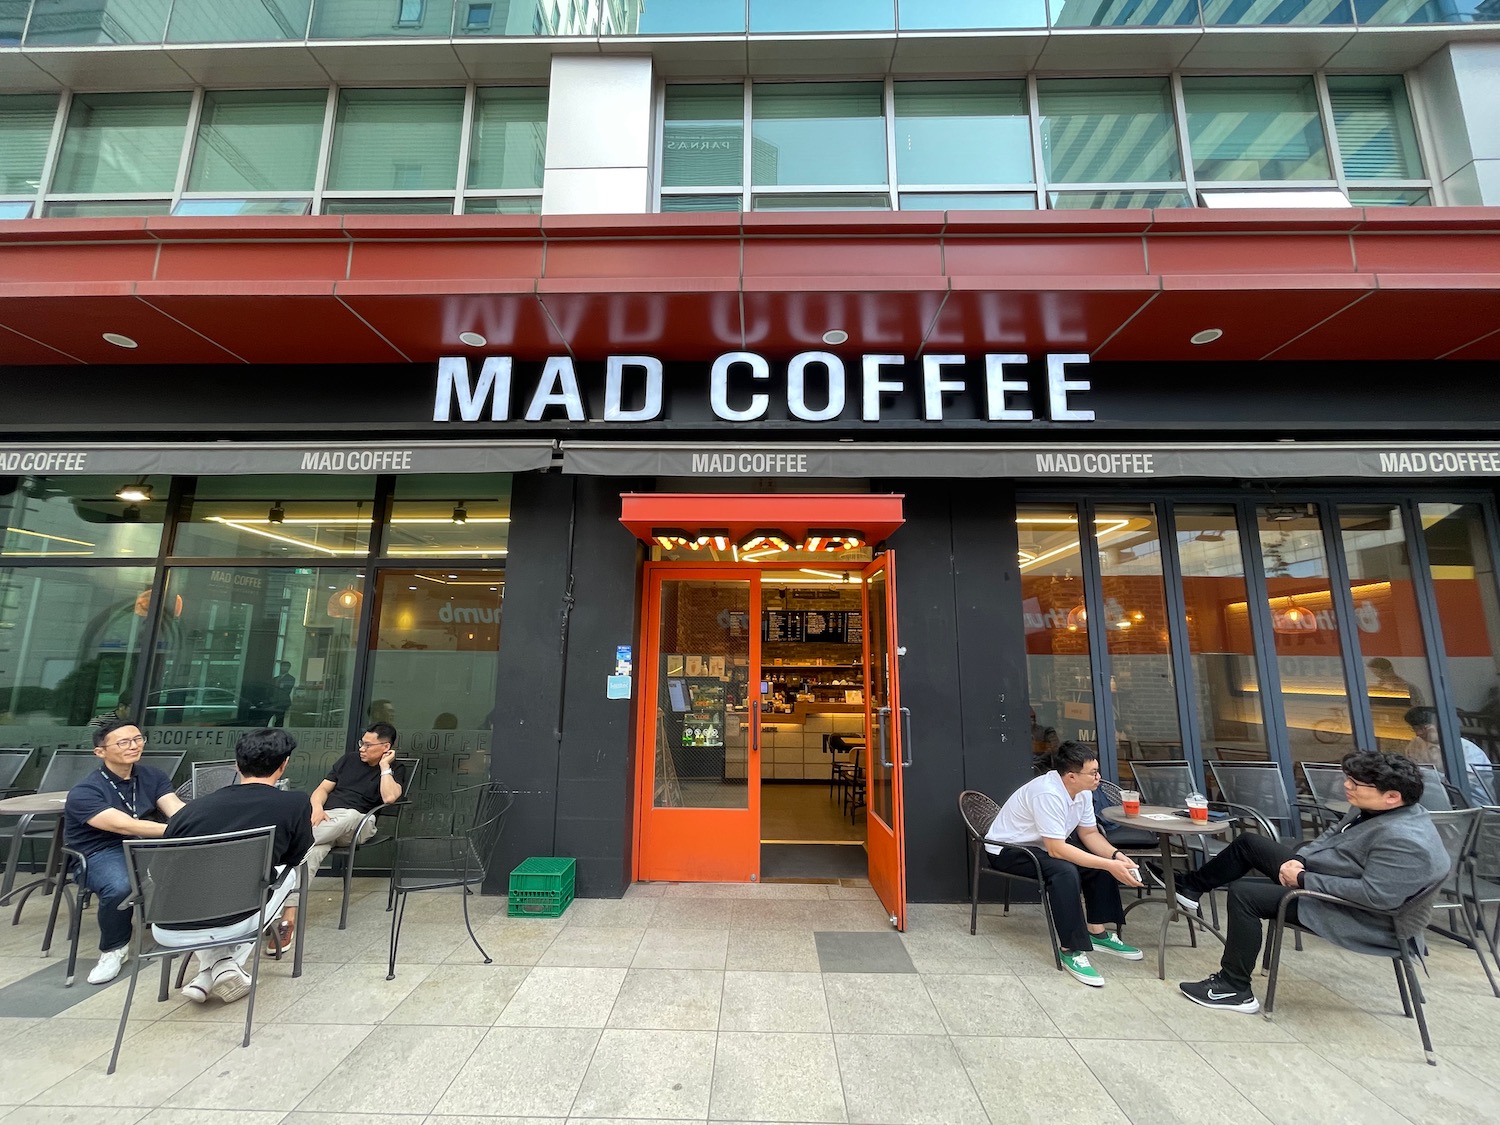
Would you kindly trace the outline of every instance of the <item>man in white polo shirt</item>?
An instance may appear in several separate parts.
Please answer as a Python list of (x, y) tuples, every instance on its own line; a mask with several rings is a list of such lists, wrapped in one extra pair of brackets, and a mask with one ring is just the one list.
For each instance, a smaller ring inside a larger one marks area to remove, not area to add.
[[(1062, 742), (1053, 755), (1053, 770), (1023, 785), (1006, 801), (987, 833), (989, 861), (994, 869), (1024, 875), (1035, 875), (1035, 865), (1013, 847), (1027, 848), (1040, 864), (1062, 950), (1063, 968), (1087, 986), (1102, 987), (1105, 981), (1090, 962), (1089, 953), (1097, 949), (1130, 960), (1141, 960), (1142, 951), (1121, 941), (1118, 931), (1125, 918), (1118, 888), (1142, 886), (1135, 863), (1116, 849), (1096, 827), (1092, 795), (1100, 780), (1097, 751), (1079, 742)], [(999, 844), (1015, 846), (1001, 850)]]

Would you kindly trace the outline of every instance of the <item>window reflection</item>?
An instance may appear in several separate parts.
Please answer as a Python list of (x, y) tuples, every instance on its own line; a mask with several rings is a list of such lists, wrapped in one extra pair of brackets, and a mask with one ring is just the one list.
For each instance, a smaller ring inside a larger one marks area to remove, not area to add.
[(1034, 773), (1051, 768), (1047, 757), (1060, 741), (1074, 740), (1097, 746), (1095, 711), (1077, 508), (1071, 505), (1020, 505), (1017, 520), (1028, 686), (1032, 728), (1031, 749)]
[(384, 554), (396, 558), (448, 557), (499, 558), (506, 556), (510, 524), (511, 477), (503, 474), (477, 475), (420, 475), (399, 477), (386, 536)]
[(178, 525), (173, 551), (177, 556), (270, 558), (299, 556), (335, 558), (361, 557), (368, 553), (373, 513), (374, 480), (370, 477), (321, 478), (267, 475), (229, 478), (201, 477), (194, 493), (186, 497), (186, 519)]
[(154, 556), (159, 547), (170, 481), (165, 477), (145, 477), (136, 482), (148, 489), (151, 499), (128, 501), (114, 495), (124, 482), (118, 478), (63, 476), (0, 477), (0, 555), (15, 558), (47, 558), (131, 556)]

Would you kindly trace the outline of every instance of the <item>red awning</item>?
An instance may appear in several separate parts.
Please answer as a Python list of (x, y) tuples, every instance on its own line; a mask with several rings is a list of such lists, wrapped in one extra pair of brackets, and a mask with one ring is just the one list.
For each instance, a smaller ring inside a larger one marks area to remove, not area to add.
[(687, 533), (688, 538), (713, 531), (738, 544), (757, 532), (776, 531), (796, 543), (818, 534), (855, 533), (867, 543), (881, 543), (904, 523), (902, 495), (842, 494), (622, 494), (622, 523), (639, 539), (649, 542), (657, 535)]

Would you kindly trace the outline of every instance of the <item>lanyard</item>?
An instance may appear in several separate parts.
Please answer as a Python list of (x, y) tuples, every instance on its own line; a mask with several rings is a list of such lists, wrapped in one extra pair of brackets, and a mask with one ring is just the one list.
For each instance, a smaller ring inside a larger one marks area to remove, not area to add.
[(129, 815), (134, 818), (139, 815), (136, 809), (136, 800), (138, 792), (138, 779), (133, 771), (130, 781), (130, 794), (128, 798), (116, 778), (107, 767), (101, 767), (100, 771), (122, 801), (126, 804)]

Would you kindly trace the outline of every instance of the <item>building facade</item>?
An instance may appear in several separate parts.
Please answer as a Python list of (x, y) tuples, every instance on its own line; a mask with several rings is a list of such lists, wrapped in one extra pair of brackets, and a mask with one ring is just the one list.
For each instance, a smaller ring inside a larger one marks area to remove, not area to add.
[[(1054, 736), (1096, 743), (1109, 776), (1129, 780), (1133, 761), (1187, 759), (1209, 789), (1215, 762), (1273, 761), (1288, 785), (1353, 748), (1410, 749), (1466, 792), (1500, 752), (1496, 358), (1500, 358), (1500, 12), (1491, 3), (1346, 0), (966, 3), (578, 2), (38, 0), (0, 6), (0, 358), (7, 390), (0, 431), (0, 744), (78, 745), (96, 716), (122, 713), (198, 761), (227, 756), (245, 726), (282, 723), (299, 735), (306, 784), (374, 718), (396, 722), (429, 811), (456, 785), (493, 775), (517, 794), (501, 857), (577, 855), (581, 894), (617, 894), (636, 878), (774, 878), (767, 848), (826, 841), (795, 803), (823, 792), (899, 923), (904, 902), (964, 894), (958, 791), (1009, 792)], [(1406, 711), (1433, 707), (1438, 739), (1414, 742)]]

